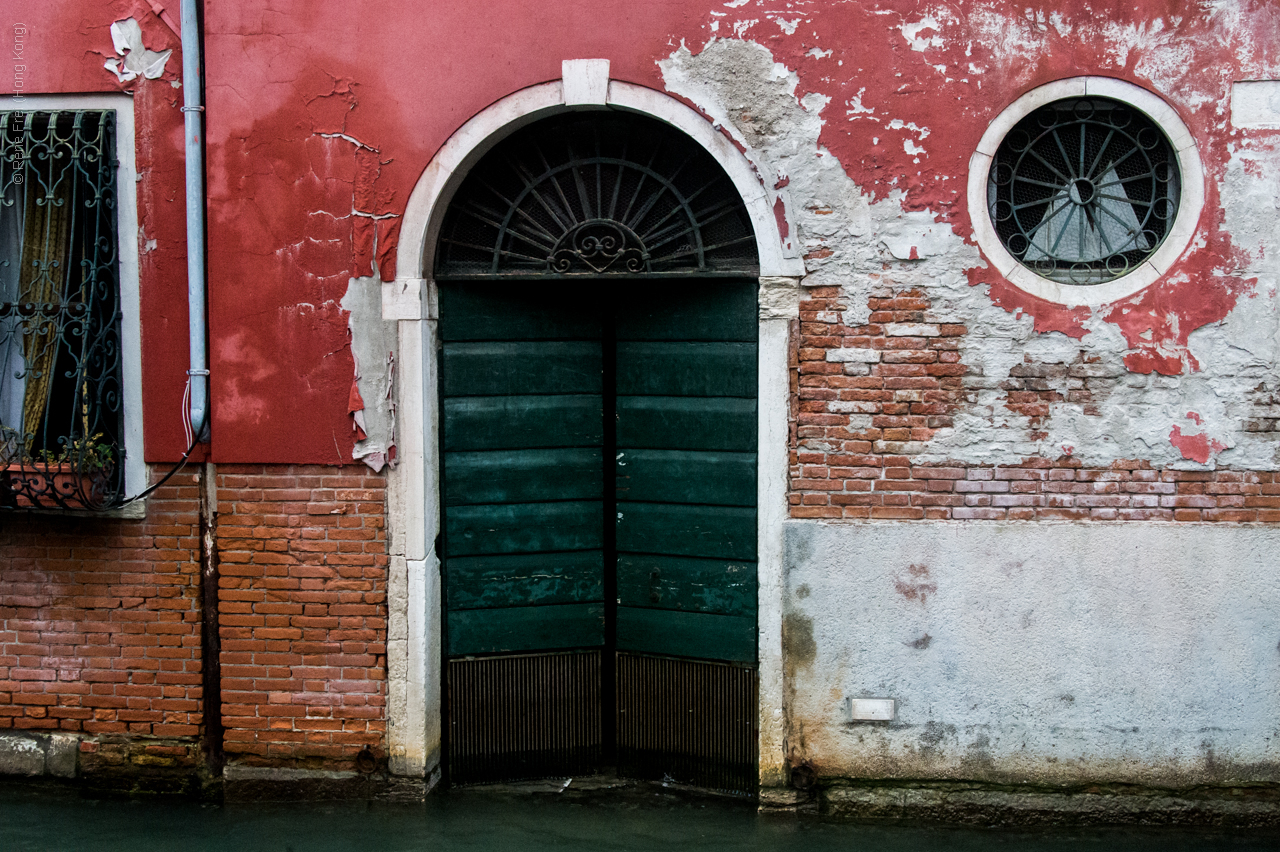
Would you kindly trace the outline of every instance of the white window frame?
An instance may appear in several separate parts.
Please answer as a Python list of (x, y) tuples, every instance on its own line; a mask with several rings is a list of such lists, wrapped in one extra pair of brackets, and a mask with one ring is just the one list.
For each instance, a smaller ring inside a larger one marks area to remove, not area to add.
[[(1182, 255), (1196, 231), (1204, 203), (1204, 172), (1194, 138), (1175, 110), (1159, 96), (1135, 84), (1109, 77), (1083, 76), (1050, 82), (1026, 93), (1004, 109), (988, 127), (970, 161), (967, 189), (968, 208), (976, 241), (988, 261), (1014, 286), (1039, 298), (1069, 307), (1102, 305), (1130, 296), (1160, 279)], [(1000, 144), (1017, 123), (1039, 107), (1065, 98), (1104, 97), (1125, 103), (1149, 117), (1166, 136), (1177, 157), (1181, 178), (1179, 209), (1170, 230), (1156, 251), (1125, 275), (1101, 284), (1081, 285), (1054, 281), (1041, 277), (1018, 260), (1003, 245), (990, 218), (988, 206), (988, 174)]]
[[(135, 145), (134, 101), (126, 94), (67, 94), (0, 96), (0, 111), (15, 112), (87, 110), (112, 111), (116, 112), (117, 210), (118, 281), (121, 310), (121, 375), (125, 460), (124, 497), (140, 493), (147, 487), (148, 472), (144, 456), (143, 430), (141, 330), (139, 272), (139, 242)], [(105, 516), (140, 518), (145, 516), (145, 501), (139, 500), (121, 509), (99, 513)]]

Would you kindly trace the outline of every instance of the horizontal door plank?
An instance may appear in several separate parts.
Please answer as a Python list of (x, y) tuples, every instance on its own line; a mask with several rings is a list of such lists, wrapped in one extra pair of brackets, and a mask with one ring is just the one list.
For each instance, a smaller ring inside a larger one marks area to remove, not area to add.
[(747, 342), (756, 340), (758, 322), (757, 299), (758, 281), (669, 281), (653, 280), (636, 286), (633, 293), (619, 300), (615, 336), (619, 340), (730, 340)]
[(603, 438), (602, 402), (600, 395), (562, 395), (558, 396), (514, 396), (446, 398), (443, 403), (444, 423), (444, 447), (445, 451), (600, 446)]
[(447, 614), (448, 656), (597, 647), (604, 645), (604, 605), (600, 603), (544, 606), (533, 606), (451, 612)]
[(439, 282), (439, 330), (442, 341), (487, 340), (595, 340), (601, 337), (601, 292), (598, 282)]
[(499, 450), (483, 452), (445, 452), (444, 457), (444, 497), (446, 505), (532, 502), (562, 500), (588, 500), (600, 497), (603, 478), (602, 450), (597, 448)]
[(623, 502), (618, 501), (616, 522), (617, 548), (620, 553), (643, 553), (739, 560), (756, 560), (756, 513), (755, 508)]
[(621, 448), (633, 448), (752, 451), (756, 449), (757, 416), (755, 399), (662, 397), (654, 396), (619, 396), (616, 403), (617, 417), (617, 445)]
[(445, 514), (448, 557), (490, 554), (509, 554), (558, 551), (595, 550), (603, 548), (603, 503), (599, 501), (560, 502), (449, 507)]
[(595, 341), (485, 341), (446, 343), (443, 348), (441, 377), (445, 396), (470, 396), (528, 394), (600, 393), (602, 385), (601, 346)]
[(737, 397), (755, 398), (757, 394), (757, 348), (755, 343), (730, 342), (620, 341), (617, 345), (617, 392), (622, 395), (639, 395)]
[(447, 605), (450, 611), (511, 606), (599, 602), (603, 600), (604, 552), (594, 551), (451, 557), (445, 563)]
[(749, 506), (756, 506), (757, 482), (755, 453), (672, 450), (623, 449), (617, 451), (615, 460), (617, 499), (633, 501)]
[(757, 610), (757, 564), (751, 561), (731, 561), (638, 554), (621, 554), (618, 559), (617, 577), (618, 601), (621, 606), (675, 610), (754, 617)]
[(753, 664), (756, 660), (756, 618), (750, 617), (618, 607), (617, 620), (617, 646), (618, 650)]

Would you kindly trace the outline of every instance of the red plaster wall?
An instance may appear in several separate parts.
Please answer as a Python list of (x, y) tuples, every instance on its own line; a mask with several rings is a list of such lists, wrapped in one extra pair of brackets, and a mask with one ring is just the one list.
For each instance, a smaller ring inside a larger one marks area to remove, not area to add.
[[(1176, 0), (954, 3), (929, 11), (913, 0), (808, 5), (791, 11), (697, 0), (632, 3), (575, 0), (552, 5), (493, 0), (482, 5), (435, 4), (428, 15), (412, 4), (281, 0), (268, 6), (245, 2), (207, 2), (209, 253), (214, 459), (220, 462), (339, 464), (349, 460), (353, 438), (346, 407), (353, 368), (340, 300), (352, 275), (391, 276), (401, 214), (414, 183), (443, 141), (476, 112), (515, 90), (558, 77), (563, 58), (606, 57), (618, 79), (662, 89), (657, 62), (684, 43), (696, 53), (710, 38), (740, 36), (759, 42), (799, 78), (798, 97), (814, 91), (830, 97), (833, 117), (854, 97), (880, 114), (927, 121), (932, 131), (920, 160), (902, 149), (907, 133), (868, 122), (826, 120), (820, 141), (875, 199), (901, 189), (906, 210), (930, 210), (965, 237), (970, 229), (963, 193), (969, 157), (990, 120), (1017, 96), (1044, 82), (1081, 74), (1112, 75), (1161, 92), (1196, 134), (1205, 164), (1208, 190), (1202, 237), (1161, 283), (1097, 313), (1118, 326), (1132, 347), (1124, 366), (1132, 371), (1176, 373), (1197, 370), (1185, 347), (1190, 331), (1221, 319), (1254, 284), (1224, 271), (1239, 268), (1239, 252), (1219, 226), (1217, 190), (1235, 134), (1223, 120), (1218, 103), (1247, 60), (1239, 47), (1220, 39), (1223, 16)], [(183, 448), (178, 407), (186, 359), (179, 91), (170, 85), (181, 59), (175, 51), (165, 80), (133, 82), (139, 117), (140, 206), (144, 236), (158, 244), (142, 258), (148, 458), (171, 459)], [(135, 16), (151, 49), (176, 47), (176, 38), (142, 0), (24, 2), (0, 0), (7, 19), (29, 24), (27, 91), (111, 91), (121, 88), (101, 64), (112, 53), (107, 27), (113, 19)], [(1034, 316), (1038, 330), (1080, 335), (1083, 312), (1048, 305), (1009, 287), (990, 269), (974, 268), (971, 283), (990, 285), (992, 299), (1004, 309)], [(1231, 10), (1247, 23), (1249, 56), (1274, 56), (1280, 49), (1280, 9), (1265, 0), (1240, 0)], [(911, 50), (899, 28), (928, 12), (938, 15), (947, 38), (923, 50)], [(1144, 60), (1171, 47), (1183, 51), (1178, 94), (1144, 73)], [(1045, 34), (1044, 48), (1031, 53), (1015, 49), (1019, 31), (1029, 28)], [(1074, 18), (1077, 29), (1063, 36), (1048, 21), (1055, 12)], [(993, 16), (999, 31), (965, 48), (958, 35), (983, 36)], [(1178, 20), (1167, 33), (1152, 35), (1148, 22)], [(808, 55), (813, 48), (833, 52), (819, 63)], [(774, 19), (804, 19), (790, 32)], [(970, 62), (987, 70), (967, 74)]]

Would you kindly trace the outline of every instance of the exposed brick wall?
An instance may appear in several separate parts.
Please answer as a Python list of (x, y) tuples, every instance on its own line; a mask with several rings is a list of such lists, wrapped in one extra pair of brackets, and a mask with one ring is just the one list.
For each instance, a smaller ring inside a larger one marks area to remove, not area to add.
[(150, 497), (145, 521), (15, 513), (0, 515), (0, 728), (179, 738), (197, 737), (202, 723), (197, 491), (193, 474), (179, 474)]
[[(1154, 520), (1185, 521), (1280, 522), (1280, 480), (1271, 472), (1220, 470), (1207, 471), (1156, 470), (1143, 461), (1119, 461), (1105, 468), (1088, 468), (1067, 454), (1055, 460), (1030, 459), (1008, 466), (922, 465), (913, 461), (937, 430), (952, 425), (951, 415), (965, 393), (959, 344), (966, 327), (927, 322), (929, 304), (922, 292), (879, 290), (869, 303), (871, 313), (867, 325), (846, 327), (838, 287), (812, 288), (801, 305), (798, 338), (793, 349), (798, 380), (794, 388), (795, 429), (791, 457), (791, 515), (798, 518), (893, 519)], [(1008, 409), (1030, 418), (1033, 427), (1054, 402), (1073, 402), (1096, 414), (1094, 383), (1103, 367), (1081, 360), (1076, 364), (1018, 365), (1002, 383)]]
[(387, 553), (385, 534), (385, 480), (361, 465), (340, 469), (317, 466), (263, 466), (227, 465), (218, 467), (219, 500), (217, 530), (223, 717), (227, 757), (253, 763), (346, 768), (365, 745), (384, 756)]

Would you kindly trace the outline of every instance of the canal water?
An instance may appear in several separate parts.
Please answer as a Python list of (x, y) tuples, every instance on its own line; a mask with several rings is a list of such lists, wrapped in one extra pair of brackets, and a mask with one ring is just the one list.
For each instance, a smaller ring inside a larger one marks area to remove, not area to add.
[(169, 800), (116, 801), (87, 799), (58, 789), (0, 785), (0, 852), (120, 851), (139, 852), (326, 852), (331, 849), (364, 852), (529, 852), (536, 850), (568, 850), (586, 852), (757, 852), (943, 852), (1055, 852), (1073, 850), (1160, 852), (1280, 849), (1280, 831), (1252, 830), (1123, 828), (1115, 829), (988, 829), (834, 823), (816, 818), (758, 814), (750, 803), (693, 797), (656, 790), (614, 796), (604, 793), (586, 796), (534, 795), (479, 789), (451, 792), (418, 804), (360, 803), (269, 803), (216, 806)]

